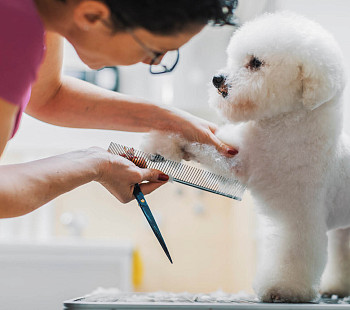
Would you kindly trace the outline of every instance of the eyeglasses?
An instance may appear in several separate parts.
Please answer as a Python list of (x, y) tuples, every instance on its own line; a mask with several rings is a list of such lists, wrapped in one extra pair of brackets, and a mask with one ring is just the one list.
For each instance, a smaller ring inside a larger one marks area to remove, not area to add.
[[(154, 51), (150, 48), (145, 45), (133, 32), (134, 31), (129, 31), (129, 32), (134, 39), (147, 53), (152, 59), (150, 65), (149, 70), (151, 74), (160, 74), (172, 72), (176, 66), (179, 60), (179, 49), (174, 50), (163, 53)], [(161, 62), (162, 63), (158, 64), (157, 63), (160, 59), (161, 58), (162, 58)]]

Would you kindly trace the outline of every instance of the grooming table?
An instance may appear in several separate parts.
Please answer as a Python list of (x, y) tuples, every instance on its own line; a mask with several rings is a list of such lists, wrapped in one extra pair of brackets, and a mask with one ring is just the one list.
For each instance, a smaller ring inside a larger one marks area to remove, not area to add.
[(235, 294), (227, 294), (222, 292), (218, 292), (209, 294), (199, 294), (179, 293), (177, 294), (164, 292), (150, 293), (133, 293), (111, 292), (97, 292), (89, 295), (64, 302), (64, 310), (140, 310), (144, 309), (155, 310), (177, 309), (186, 310), (227, 310), (231, 309), (248, 310), (266, 310), (270, 309), (275, 310), (331, 310), (350, 309), (350, 298), (338, 299), (335, 295), (331, 298), (323, 298), (314, 303), (298, 304), (274, 303), (260, 303), (254, 296), (243, 293)]

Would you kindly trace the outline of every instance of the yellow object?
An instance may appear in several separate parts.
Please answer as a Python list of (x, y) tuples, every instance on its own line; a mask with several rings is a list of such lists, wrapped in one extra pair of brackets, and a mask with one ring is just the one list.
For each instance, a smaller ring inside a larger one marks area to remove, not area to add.
[(141, 256), (139, 250), (137, 250), (137, 249), (133, 251), (133, 261), (132, 276), (132, 280), (134, 288), (136, 289), (141, 286), (143, 277), (143, 266)]

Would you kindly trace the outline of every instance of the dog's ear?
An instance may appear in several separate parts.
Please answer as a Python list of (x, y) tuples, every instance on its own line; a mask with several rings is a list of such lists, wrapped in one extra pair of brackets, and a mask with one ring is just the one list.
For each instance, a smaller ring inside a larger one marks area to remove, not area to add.
[(320, 64), (319, 66), (306, 65), (301, 67), (302, 93), (302, 103), (305, 108), (309, 110), (313, 110), (332, 99), (343, 87), (343, 77), (341, 72), (339, 72), (339, 69), (335, 69), (325, 65)]

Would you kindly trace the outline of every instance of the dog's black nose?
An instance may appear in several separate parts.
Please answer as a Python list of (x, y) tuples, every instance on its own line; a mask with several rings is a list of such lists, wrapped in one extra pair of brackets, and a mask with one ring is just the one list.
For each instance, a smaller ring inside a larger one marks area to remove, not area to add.
[(215, 76), (214, 76), (212, 81), (214, 86), (217, 88), (220, 88), (225, 80), (225, 77), (222, 75), (217, 75)]

